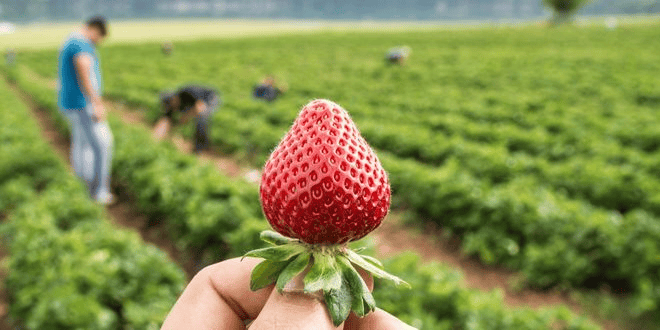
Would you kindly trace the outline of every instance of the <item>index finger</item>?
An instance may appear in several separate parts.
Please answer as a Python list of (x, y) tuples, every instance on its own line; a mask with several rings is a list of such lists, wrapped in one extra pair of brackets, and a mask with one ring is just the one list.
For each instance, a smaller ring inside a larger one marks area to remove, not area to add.
[(254, 292), (250, 290), (250, 275), (254, 267), (259, 263), (261, 259), (248, 258), (242, 259), (231, 259), (206, 267), (194, 277), (168, 315), (161, 329), (165, 330), (194, 329), (204, 330), (209, 329), (245, 329), (245, 320), (255, 319), (263, 307), (273, 289), (273, 285)]

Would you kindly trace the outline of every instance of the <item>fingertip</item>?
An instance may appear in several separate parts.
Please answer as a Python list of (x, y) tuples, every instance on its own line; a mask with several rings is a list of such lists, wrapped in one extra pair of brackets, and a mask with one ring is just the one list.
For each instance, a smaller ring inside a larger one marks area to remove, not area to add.
[(332, 330), (343, 329), (343, 324), (335, 328), (325, 305), (322, 301), (307, 294), (302, 293), (286, 292), (280, 293), (273, 289), (265, 305), (253, 323), (250, 329), (260, 330), (265, 329), (272, 329), (274, 324), (277, 324), (277, 329), (306, 329), (313, 325), (314, 329), (323, 330)]

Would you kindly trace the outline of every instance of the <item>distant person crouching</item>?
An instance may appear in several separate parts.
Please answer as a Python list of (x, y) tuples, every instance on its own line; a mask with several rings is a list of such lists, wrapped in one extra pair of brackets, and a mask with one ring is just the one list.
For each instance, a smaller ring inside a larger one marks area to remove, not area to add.
[(173, 45), (171, 42), (167, 41), (162, 44), (161, 49), (162, 53), (166, 56), (170, 56), (172, 53), (173, 49)]
[(390, 49), (386, 55), (386, 61), (391, 64), (404, 65), (412, 52), (410, 47), (406, 46), (400, 46), (402, 47), (397, 47)]
[(287, 89), (286, 85), (282, 86), (277, 86), (275, 79), (271, 76), (267, 76), (262, 82), (254, 87), (253, 92), (253, 96), (257, 99), (262, 99), (271, 102), (278, 98), (281, 94), (285, 93)]
[(184, 124), (194, 117), (196, 121), (196, 129), (194, 139), (194, 152), (196, 153), (209, 148), (210, 143), (209, 134), (209, 123), (212, 115), (221, 102), (217, 92), (210, 88), (194, 85), (188, 85), (181, 88), (175, 92), (160, 94), (161, 104), (164, 113), (162, 118), (158, 121), (155, 128), (154, 135), (156, 139), (161, 140), (165, 138), (170, 132), (173, 125), (177, 123)]

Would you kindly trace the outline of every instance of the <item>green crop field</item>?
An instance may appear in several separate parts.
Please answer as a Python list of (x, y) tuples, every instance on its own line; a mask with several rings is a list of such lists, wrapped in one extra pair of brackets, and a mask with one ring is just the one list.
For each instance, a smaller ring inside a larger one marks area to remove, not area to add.
[[(660, 25), (654, 20), (607, 30), (599, 24), (551, 29), (540, 26), (463, 29), (428, 29), (413, 31), (329, 31), (307, 34), (175, 42), (173, 56), (162, 56), (159, 41), (105, 46), (101, 50), (106, 96), (144, 110), (152, 120), (159, 116), (157, 93), (191, 81), (211, 85), (221, 91), (223, 104), (213, 118), (212, 139), (217, 150), (261, 167), (304, 103), (315, 98), (328, 98), (344, 106), (352, 115), (366, 140), (375, 148), (392, 182), (394, 207), (409, 212), (411, 222), (431, 222), (461, 238), (462, 250), (487, 264), (497, 264), (519, 271), (528, 286), (539, 289), (558, 288), (589, 290), (606, 288), (623, 296), (633, 316), (660, 314), (660, 116), (660, 60)], [(263, 228), (255, 187), (228, 180), (164, 145), (151, 143), (147, 134), (113, 119), (117, 148), (114, 172), (134, 193), (142, 211), (152, 217), (171, 216), (172, 237), (181, 247), (208, 248), (209, 255), (226, 256), (239, 254), (256, 243), (246, 238)], [(391, 261), (392, 267), (415, 278), (413, 285), (434, 293), (412, 300), (383, 291), (379, 294), (389, 309), (425, 328), (542, 329), (559, 319), (589, 327), (562, 309), (540, 315), (530, 311), (504, 312), (495, 297), (480, 306), (474, 293), (450, 292), (455, 285), (452, 273), (436, 266), (443, 279), (427, 284), (434, 271), (426, 266), (416, 270), (414, 256)], [(55, 77), (55, 50), (26, 51), (19, 52), (17, 69), (6, 70), (20, 86), (57, 116), (51, 87), (39, 82)], [(251, 99), (252, 86), (269, 73), (288, 83), (289, 91), (272, 104)], [(406, 66), (386, 65), (383, 54), (389, 47), (406, 44), (412, 48), (412, 56)], [(241, 219), (250, 226), (239, 226), (230, 219)], [(181, 132), (191, 137), (190, 126), (181, 128)], [(40, 81), (30, 78), (28, 72), (41, 75)], [(161, 179), (169, 173), (177, 173), (170, 180)]]

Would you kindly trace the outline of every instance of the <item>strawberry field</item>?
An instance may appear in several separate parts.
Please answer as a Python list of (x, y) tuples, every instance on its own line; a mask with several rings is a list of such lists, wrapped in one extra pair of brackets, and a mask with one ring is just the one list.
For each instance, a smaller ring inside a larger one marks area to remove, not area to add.
[[(158, 43), (106, 47), (101, 50), (107, 97), (142, 110), (153, 120), (159, 116), (157, 93), (191, 81), (216, 86), (222, 93), (223, 105), (213, 118), (212, 138), (217, 150), (260, 167), (287, 130), (303, 104), (315, 97), (335, 100), (350, 112), (366, 140), (375, 148), (392, 182), (394, 209), (406, 211), (412, 223), (431, 223), (460, 238), (462, 251), (486, 264), (502, 265), (522, 273), (526, 285), (538, 289), (588, 290), (606, 288), (621, 294), (635, 316), (660, 313), (660, 134), (657, 112), (660, 106), (659, 60), (660, 30), (655, 26), (625, 26), (610, 32), (600, 27), (553, 29), (539, 27), (411, 32), (323, 33), (301, 36), (175, 42), (173, 56), (163, 57)], [(146, 129), (130, 125), (111, 115), (116, 151), (113, 166), (115, 185), (133, 195), (136, 207), (153, 221), (163, 223), (176, 246), (206, 265), (260, 246), (257, 234), (268, 226), (261, 213), (256, 185), (227, 177), (167, 143), (154, 143)], [(0, 214), (7, 215), (3, 231), (10, 255), (8, 268), (34, 272), (35, 253), (52, 262), (47, 252), (62, 244), (76, 244), (72, 235), (86, 235), (101, 242), (71, 250), (72, 258), (103, 255), (120, 263), (141, 262), (125, 255), (119, 242), (110, 250), (102, 234), (85, 234), (86, 219), (103, 219), (104, 215), (89, 202), (60, 161), (51, 153), (20, 148), (48, 148), (45, 143), (5, 143), (0, 171)], [(594, 325), (563, 308), (538, 311), (502, 307), (501, 297), (461, 288), (460, 274), (442, 265), (422, 263), (415, 255), (405, 255), (387, 262), (389, 269), (412, 284), (414, 293), (378, 285), (374, 294), (381, 307), (422, 329), (460, 328), (481, 329), (545, 329), (558, 322), (572, 329), (589, 329)], [(127, 292), (131, 306), (119, 308), (111, 290), (99, 289), (116, 276), (108, 270), (86, 286), (69, 289), (109, 311), (105, 314), (90, 309), (89, 315), (106, 315), (104, 329), (145, 328), (155, 324), (175, 299), (183, 281), (180, 269), (155, 251), (140, 256), (155, 254), (170, 289), (156, 292)], [(18, 68), (3, 71), (55, 120), (64, 135), (68, 129), (57, 110), (52, 87), (42, 82), (55, 76), (55, 50), (21, 52)], [(31, 328), (67, 328), (67, 320), (33, 316), (56, 312), (37, 304), (25, 305), (37, 285), (49, 285), (50, 277), (36, 273), (28, 284), (10, 276), (6, 284), (12, 295), (11, 314)], [(16, 141), (16, 131), (37, 133), (27, 117), (27, 108), (15, 99), (3, 103), (2, 140)], [(289, 91), (273, 104), (252, 100), (251, 86), (270, 73), (289, 84)], [(411, 46), (414, 53), (405, 67), (386, 65), (383, 51), (399, 43)], [(80, 207), (64, 203), (46, 193), (49, 188), (80, 194)], [(30, 236), (45, 232), (55, 232), (52, 245), (29, 246)], [(74, 282), (94, 264), (71, 273)], [(32, 158), (30, 170), (10, 175)], [(165, 281), (135, 274), (136, 281)], [(147, 314), (145, 301), (160, 305)], [(191, 137), (192, 127), (183, 127), (180, 132)], [(52, 268), (67, 273), (67, 263)], [(3, 91), (2, 98), (10, 100), (12, 94)], [(61, 176), (64, 183), (50, 183)], [(75, 322), (91, 322), (81, 316)], [(43, 219), (43, 224), (25, 219)]]

